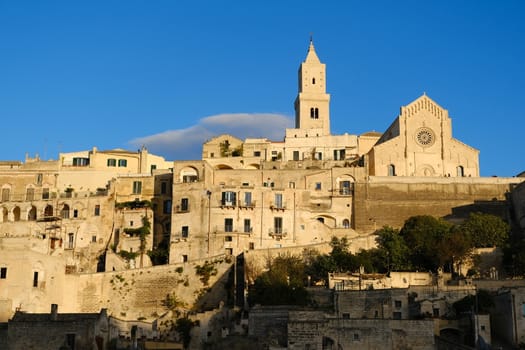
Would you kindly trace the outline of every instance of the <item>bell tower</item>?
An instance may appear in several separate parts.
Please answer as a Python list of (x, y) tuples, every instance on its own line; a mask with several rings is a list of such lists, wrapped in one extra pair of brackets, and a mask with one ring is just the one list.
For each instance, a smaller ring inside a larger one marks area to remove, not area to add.
[(311, 38), (307, 55), (305, 61), (301, 63), (298, 74), (298, 95), (295, 101), (295, 116), (296, 118), (295, 129), (315, 129), (316, 134), (320, 135), (330, 135), (330, 120), (329, 109), (330, 95), (326, 93), (326, 66), (319, 59), (315, 51), (313, 41)]

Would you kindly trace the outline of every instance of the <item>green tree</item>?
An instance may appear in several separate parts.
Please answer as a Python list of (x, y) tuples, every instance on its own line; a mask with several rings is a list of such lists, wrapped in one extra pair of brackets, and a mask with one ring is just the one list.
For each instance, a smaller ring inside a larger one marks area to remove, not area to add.
[(465, 234), (470, 236), (473, 246), (477, 248), (486, 247), (501, 247), (508, 239), (510, 226), (500, 218), (494, 215), (476, 212), (470, 214), (468, 219), (461, 225), (461, 228)]
[(408, 271), (413, 268), (409, 259), (410, 254), (410, 250), (398, 230), (389, 226), (385, 226), (377, 231), (377, 236), (376, 241), (378, 245), (378, 254), (382, 262), (383, 267), (383, 271)]
[(443, 262), (440, 256), (443, 253), (439, 251), (440, 242), (447, 237), (453, 226), (453, 225), (441, 219), (425, 215), (423, 216), (415, 216), (406, 220), (404, 225), (400, 231), (400, 235), (404, 238), (405, 243), (410, 249), (410, 259), (414, 268), (420, 270), (425, 270), (436, 271), (439, 267), (443, 266)]
[(186, 317), (182, 318), (180, 318), (176, 320), (175, 327), (175, 329), (179, 334), (183, 342), (183, 345), (185, 349), (187, 349), (191, 339), (191, 330), (195, 324), (192, 320)]
[(337, 237), (333, 237), (330, 244), (332, 248), (332, 250), (329, 256), (332, 262), (334, 268), (331, 272), (349, 272), (357, 270), (359, 267), (359, 262), (357, 258), (350, 252), (348, 250), (349, 245), (346, 237), (339, 239)]
[(308, 293), (304, 285), (306, 280), (304, 263), (301, 257), (288, 255), (284, 256), (279, 256), (268, 263), (268, 270), (255, 279), (254, 285), (249, 288), (248, 301), (250, 305), (260, 304), (263, 305), (306, 305), (308, 301)]
[(329, 255), (325, 254), (321, 254), (315, 250), (305, 250), (303, 253), (303, 258), (305, 266), (305, 274), (310, 277), (311, 283), (315, 284), (321, 282), (325, 285), (329, 284), (328, 283), (328, 273), (336, 271), (336, 266), (333, 259)]
[(438, 257), (439, 265), (445, 267), (450, 272), (454, 272), (455, 263), (462, 262), (465, 258), (469, 257), (472, 250), (472, 242), (469, 235), (464, 233), (464, 232), (460, 227), (452, 226), (450, 230), (444, 234), (444, 236), (438, 243), (436, 249), (439, 253)]

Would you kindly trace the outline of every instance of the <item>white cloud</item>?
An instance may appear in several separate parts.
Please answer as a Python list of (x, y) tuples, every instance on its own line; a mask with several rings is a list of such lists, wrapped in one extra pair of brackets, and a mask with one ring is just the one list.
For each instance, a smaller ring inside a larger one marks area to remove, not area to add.
[(221, 134), (230, 134), (241, 139), (249, 137), (263, 137), (272, 140), (282, 140), (284, 137), (285, 129), (293, 127), (293, 120), (286, 116), (280, 114), (262, 113), (233, 113), (231, 114), (221, 114), (203, 118), (195, 125), (185, 129), (168, 130), (154, 135), (139, 137), (130, 141), (129, 144), (135, 147), (143, 145), (147, 147), (149, 152), (163, 156), (168, 160), (201, 159), (202, 145), (206, 140)]

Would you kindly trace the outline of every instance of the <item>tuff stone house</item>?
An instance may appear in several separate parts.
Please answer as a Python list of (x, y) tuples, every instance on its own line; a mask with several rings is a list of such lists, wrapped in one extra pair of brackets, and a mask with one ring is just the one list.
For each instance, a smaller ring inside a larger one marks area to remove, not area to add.
[(101, 350), (106, 349), (108, 344), (109, 328), (109, 320), (105, 308), (98, 313), (86, 313), (66, 314), (58, 313), (58, 306), (53, 304), (50, 313), (28, 314), (21, 312), (16, 312), (12, 319), (8, 322), (8, 337), (9, 349), (14, 350), (41, 349), (41, 350), (72, 349), (96, 349)]

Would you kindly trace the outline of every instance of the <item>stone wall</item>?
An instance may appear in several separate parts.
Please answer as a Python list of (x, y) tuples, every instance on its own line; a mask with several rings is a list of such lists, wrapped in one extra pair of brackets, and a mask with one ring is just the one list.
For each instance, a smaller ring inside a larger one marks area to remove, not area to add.
[(195, 304), (204, 309), (217, 307), (221, 301), (225, 302), (227, 297), (225, 287), (232, 262), (224, 257), (218, 257), (208, 260), (214, 264), (216, 274), (211, 276), (207, 284), (203, 283), (200, 275), (196, 274), (196, 266), (204, 264), (207, 260), (195, 261), (182, 264), (157, 266), (153, 267), (114, 272), (109, 272), (93, 274), (66, 275), (65, 290), (69, 291), (68, 298), (64, 298), (62, 310), (81, 312), (94, 312), (103, 308), (108, 308), (108, 314), (124, 319), (153, 319), (167, 312), (165, 302), (168, 294), (173, 295), (189, 309)]
[(334, 348), (355, 349), (391, 349), (434, 350), (433, 320), (396, 320), (364, 319), (352, 319), (330, 318), (323, 316), (316, 312), (293, 312), (289, 313), (288, 332), (288, 349), (322, 349), (330, 346)]
[(505, 197), (515, 183), (520, 183), (524, 179), (516, 178), (459, 178), (385, 177), (371, 177), (370, 176), (367, 182), (355, 183), (355, 227), (357, 231), (373, 231), (387, 225), (400, 228), (409, 217), (417, 215), (429, 215), (459, 220), (466, 218), (471, 211), (479, 211), (493, 214), (506, 218), (508, 214), (508, 204)]

